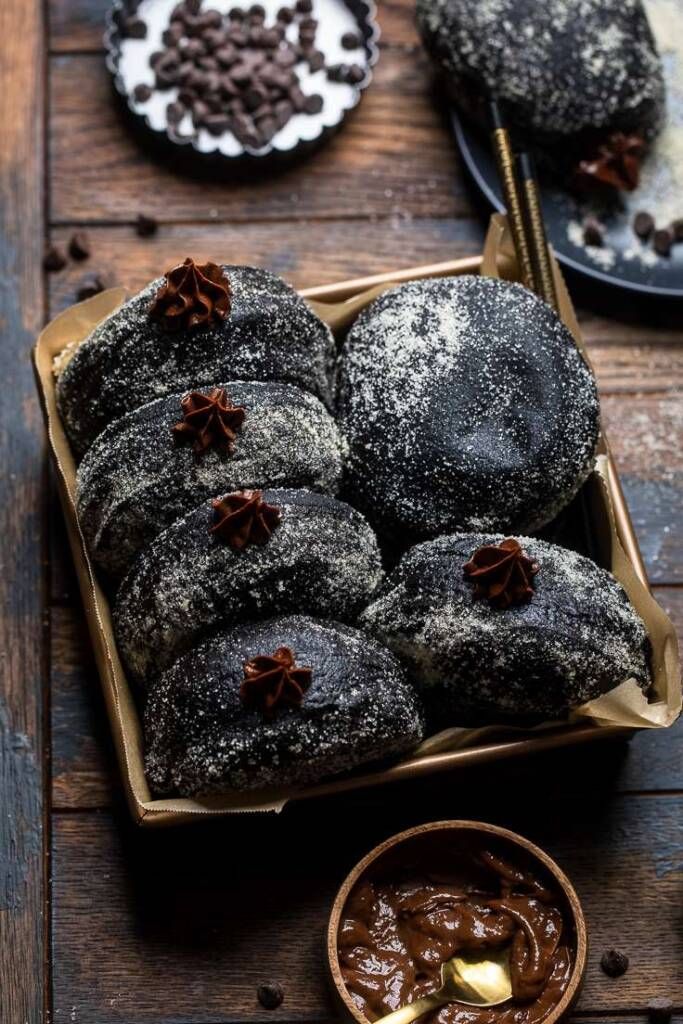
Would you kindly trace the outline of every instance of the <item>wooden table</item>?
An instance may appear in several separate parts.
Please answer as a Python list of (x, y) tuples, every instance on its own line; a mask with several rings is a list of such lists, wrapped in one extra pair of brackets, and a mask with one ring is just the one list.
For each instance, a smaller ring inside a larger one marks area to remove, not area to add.
[[(266, 265), (299, 286), (477, 252), (484, 235), (442, 115), (432, 104), (428, 69), (412, 27), (410, 0), (381, 3), (382, 53), (375, 81), (358, 114), (320, 155), (278, 177), (244, 184), (193, 182), (156, 163), (131, 140), (114, 104), (99, 42), (106, 0), (3, 0), (0, 7), (0, 300), (3, 378), (0, 388), (1, 529), (0, 822), (0, 1021), (4, 1024), (208, 1024), (273, 1021), (316, 1024), (337, 1019), (324, 978), (321, 940), (334, 890), (361, 852), (397, 829), (432, 818), (466, 816), (507, 824), (544, 845), (573, 878), (586, 907), (591, 943), (590, 963), (576, 1018), (640, 1021), (655, 996), (683, 1006), (682, 904), (683, 728), (639, 735), (628, 747), (599, 745), (476, 773), (442, 775), (424, 783), (287, 809), (280, 817), (238, 817), (216, 826), (149, 834), (138, 831), (128, 822), (50, 476), (29, 359), (33, 338), (46, 318), (72, 302), (81, 280), (95, 271), (135, 288), (187, 254)], [(602, 390), (604, 414), (657, 598), (683, 624), (683, 543), (681, 539), (683, 334), (680, 315), (651, 307), (647, 318), (618, 296), (590, 294), (572, 282)], [(92, 259), (46, 278), (40, 265), (46, 238), (64, 244), (76, 227), (87, 226), (92, 242)], [(610, 980), (599, 970), (600, 955), (610, 945), (628, 952), (632, 966), (621, 980)], [(269, 1013), (256, 1002), (256, 985), (273, 979), (284, 984), (283, 1007)], [(157, 237), (142, 241), (131, 227), (138, 212), (155, 215), (162, 223)]]

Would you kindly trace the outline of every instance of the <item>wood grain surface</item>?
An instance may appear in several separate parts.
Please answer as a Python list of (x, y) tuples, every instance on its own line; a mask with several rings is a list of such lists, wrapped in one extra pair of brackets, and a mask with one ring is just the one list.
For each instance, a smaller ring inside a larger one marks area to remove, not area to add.
[[(108, 0), (46, 0), (46, 27), (38, 0), (0, 4), (0, 109), (4, 133), (0, 154), (0, 322), (6, 374), (0, 394), (2, 516), (0, 755), (0, 1024), (266, 1024), (330, 1024), (338, 1019), (324, 977), (323, 944), (326, 919), (335, 891), (356, 859), (392, 832), (429, 819), (466, 816), (507, 825), (546, 847), (575, 882), (588, 919), (591, 958), (575, 1020), (646, 1024), (648, 1003), (659, 996), (683, 1011), (683, 852), (683, 726), (638, 734), (630, 743), (595, 745), (327, 801), (287, 807), (281, 816), (236, 818), (191, 830), (142, 834), (128, 820), (53, 485), (44, 470), (42, 435), (27, 356), (40, 321), (66, 307), (92, 275), (135, 289), (187, 254), (267, 266), (299, 287), (478, 252), (486, 225), (462, 171), (412, 23), (413, 0), (380, 0), (381, 54), (375, 81), (347, 126), (315, 157), (278, 175), (248, 180), (196, 180), (154, 157), (132, 136), (117, 104), (102, 59), (102, 23)], [(569, 278), (602, 393), (604, 416), (656, 595), (683, 632), (683, 398), (683, 318), (674, 307), (642, 304)], [(76, 227), (88, 230), (93, 255), (57, 274), (41, 275), (40, 260), (46, 240), (64, 248)], [(623, 979), (609, 980), (599, 968), (600, 955), (613, 945), (628, 953), (632, 964)], [(256, 1000), (256, 984), (273, 980), (284, 984), (284, 1005), (269, 1013)], [(158, 235), (141, 240), (132, 227), (140, 211), (160, 219)], [(43, 711), (48, 711), (50, 734), (43, 737)]]
[(43, 431), (28, 353), (44, 314), (44, 285), (41, 272), (43, 241), (43, 64), (42, 5), (36, 0), (24, 0), (19, 4), (0, 4), (0, 122), (3, 133), (0, 155), (0, 340), (4, 368), (0, 390), (0, 536), (2, 540), (2, 570), (0, 574), (0, 902), (0, 1020), (18, 1024), (43, 1020), (48, 977), (43, 964), (47, 954), (44, 809), (44, 752), (43, 733), (45, 662), (43, 581), (44, 563), (45, 484)]

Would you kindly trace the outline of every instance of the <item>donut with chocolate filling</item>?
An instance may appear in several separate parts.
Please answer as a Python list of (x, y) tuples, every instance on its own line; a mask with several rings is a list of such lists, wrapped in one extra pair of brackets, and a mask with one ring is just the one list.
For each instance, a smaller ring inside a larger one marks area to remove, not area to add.
[(146, 769), (151, 788), (159, 794), (177, 792), (187, 797), (229, 789), (247, 789), (305, 784), (414, 747), (422, 739), (423, 722), (419, 702), (396, 657), (365, 633), (341, 624), (296, 615), (242, 625), (203, 640), (181, 657), (151, 687), (145, 709)]
[(77, 473), (77, 512), (93, 563), (112, 580), (122, 579), (136, 554), (176, 519), (195, 507), (202, 498), (237, 489), (272, 487), (306, 488), (334, 495), (341, 479), (342, 440), (334, 421), (318, 398), (290, 384), (234, 381), (214, 388), (159, 399), (123, 416), (103, 430), (83, 458)]
[(62, 422), (74, 450), (80, 457), (108, 423), (133, 409), (162, 396), (231, 379), (274, 380), (296, 384), (330, 404), (335, 349), (331, 332), (287, 283), (266, 270), (245, 266), (186, 263), (153, 282), (111, 315), (78, 346), (64, 366), (63, 356), (57, 366), (57, 403)]
[(425, 702), (432, 725), (480, 724), (562, 717), (569, 709), (603, 694), (631, 677), (644, 691), (650, 686), (649, 643), (643, 623), (614, 576), (575, 552), (532, 538), (482, 534), (455, 534), (414, 546), (403, 558), (359, 621), (404, 661)]
[(665, 100), (663, 70), (642, 0), (465, 0), (417, 0), (417, 21), (425, 46), (440, 69), (450, 97), (461, 109), (481, 120), (485, 115), (485, 98), (497, 98), (511, 127), (524, 142), (553, 157), (556, 166), (574, 167), (597, 147), (616, 136), (639, 137), (644, 144), (652, 141), (663, 121)]
[(113, 616), (118, 647), (132, 679), (140, 684), (162, 671), (208, 630), (268, 614), (305, 613), (349, 621), (369, 602), (383, 575), (376, 537), (361, 514), (342, 501), (304, 490), (273, 489), (262, 492), (246, 490), (207, 501), (174, 523), (141, 552), (121, 584), (114, 603)]
[(574, 495), (593, 467), (599, 428), (599, 407), (596, 383), (565, 325), (547, 304), (520, 285), (486, 277), (464, 276), (458, 278), (417, 281), (387, 291), (362, 312), (349, 332), (341, 356), (339, 387), (339, 424), (349, 443), (347, 491), (351, 500), (398, 543), (460, 530), (533, 530), (549, 522)]

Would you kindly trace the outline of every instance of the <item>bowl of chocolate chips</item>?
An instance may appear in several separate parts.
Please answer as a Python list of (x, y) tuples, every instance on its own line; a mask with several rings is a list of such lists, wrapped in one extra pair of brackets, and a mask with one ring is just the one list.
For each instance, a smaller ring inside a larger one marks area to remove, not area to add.
[(587, 947), (585, 919), (577, 896), (567, 877), (550, 857), (527, 839), (500, 827), (473, 821), (444, 821), (422, 825), (389, 838), (364, 857), (348, 875), (335, 899), (328, 926), (327, 955), (330, 980), (346, 1020), (360, 1024), (370, 1023), (439, 989), (441, 966), (455, 956), (479, 960), (508, 958), (512, 996), (502, 1005), (484, 1008), (457, 1002), (446, 1003), (422, 1018), (427, 1024), (556, 1024), (574, 1003), (585, 971)]
[(153, 140), (204, 163), (252, 164), (260, 160), (304, 155), (332, 135), (360, 100), (378, 56), (374, 0), (266, 0), (238, 5), (232, 0), (115, 0), (108, 14), (105, 40), (107, 63), (117, 89), (139, 127)]

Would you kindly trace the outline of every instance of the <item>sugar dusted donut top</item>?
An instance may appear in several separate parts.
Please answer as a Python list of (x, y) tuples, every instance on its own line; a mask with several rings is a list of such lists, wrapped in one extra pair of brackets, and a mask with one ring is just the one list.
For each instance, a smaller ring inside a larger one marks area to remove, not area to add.
[(92, 560), (113, 579), (121, 579), (136, 554), (175, 519), (192, 510), (202, 498), (242, 488), (303, 487), (334, 495), (340, 483), (344, 445), (334, 421), (318, 398), (296, 387), (280, 383), (235, 381), (219, 386), (244, 417), (229, 453), (212, 444), (203, 452), (194, 451), (191, 441), (175, 436), (172, 428), (183, 420), (182, 395), (178, 394), (152, 402), (110, 424), (94, 442), (79, 465), (77, 480), (77, 509)]
[(259, 268), (227, 265), (222, 268), (230, 283), (230, 310), (225, 318), (194, 329), (167, 330), (162, 322), (149, 314), (154, 300), (165, 281), (157, 279), (108, 318), (78, 347), (57, 380), (57, 398), (60, 415), (73, 448), (80, 456), (109, 422), (148, 402), (174, 392), (231, 379), (276, 380), (297, 384), (331, 405), (331, 382), (334, 360), (334, 342), (330, 331), (290, 286), (273, 274)]
[(592, 468), (599, 429), (599, 406), (595, 381), (568, 331), (550, 307), (520, 285), (484, 277), (464, 277), (413, 282), (385, 293), (361, 314), (349, 333), (342, 352), (339, 382), (339, 421), (349, 443), (348, 495), (372, 520), (402, 541), (457, 530), (531, 530), (546, 523), (569, 501)]
[(504, 609), (475, 594), (475, 586), (464, 569), (480, 546), (501, 544), (504, 534), (457, 534), (418, 544), (407, 553), (361, 617), (361, 623), (404, 660), (413, 679), (420, 687), (434, 725), (496, 722), (533, 717), (560, 717), (571, 707), (592, 699), (632, 677), (644, 690), (650, 685), (649, 644), (644, 625), (617, 579), (594, 562), (570, 550), (530, 537), (515, 538), (538, 570), (533, 577), (533, 598)]
[[(369, 761), (415, 747), (422, 737), (423, 723), (420, 705), (396, 658), (367, 634), (339, 623), (292, 615), (236, 627), (201, 641), (156, 682), (148, 696), (145, 717), (147, 775), (153, 788), (162, 794), (175, 790), (184, 795), (223, 790), (309, 783)], [(240, 699), (245, 663), (254, 657), (275, 651), (284, 645), (295, 655), (296, 664), (310, 668), (310, 684), (299, 706), (283, 707), (267, 717)]]
[[(473, 98), (494, 96), (503, 104), (512, 123), (541, 145), (560, 146), (569, 140), (580, 148), (583, 141), (606, 136), (615, 131), (640, 133), (647, 139), (655, 135), (664, 113), (664, 87), (662, 67), (641, 0), (417, 0), (417, 19), (426, 47), (443, 70), (455, 102), (471, 108)], [(570, 151), (558, 154), (565, 159), (575, 151), (572, 145)]]
[(362, 515), (343, 502), (304, 490), (275, 489), (263, 491), (263, 500), (282, 514), (267, 542), (252, 543), (238, 551), (209, 530), (217, 522), (210, 502), (206, 502), (168, 528), (140, 554), (120, 587), (112, 610), (118, 646), (132, 678), (141, 683), (162, 671), (209, 629), (265, 615), (300, 612), (351, 621), (370, 600), (383, 575), (376, 538)]

